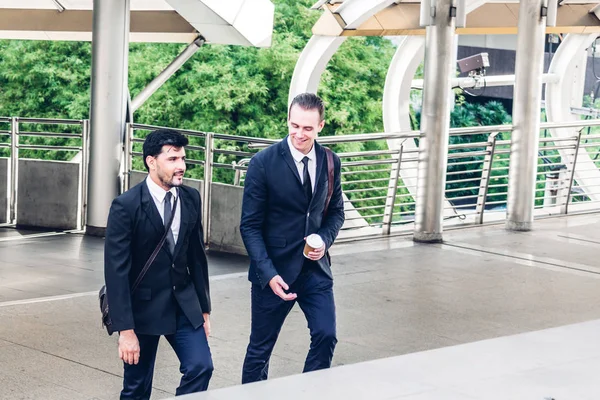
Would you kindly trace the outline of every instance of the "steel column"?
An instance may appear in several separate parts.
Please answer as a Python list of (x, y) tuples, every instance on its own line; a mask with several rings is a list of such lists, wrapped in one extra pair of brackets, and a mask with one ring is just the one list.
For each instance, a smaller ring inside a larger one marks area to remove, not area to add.
[(123, 150), (122, 141), (125, 126), (127, 98), (127, 78), (129, 34), (130, 0), (94, 0), (93, 7), (91, 99), (90, 122), (90, 155), (88, 205), (86, 228), (88, 234), (103, 236), (111, 203), (119, 192), (119, 176), (121, 155)]
[(452, 64), (453, 56), (455, 31), (454, 4), (453, 0), (432, 0), (432, 25), (426, 27), (424, 86), (421, 125), (422, 136), (419, 143), (419, 156), (414, 240), (421, 242), (438, 242), (442, 240), (442, 231), (444, 195), (446, 180), (446, 173), (450, 118), (450, 81), (455, 70)]
[(520, 2), (516, 58), (513, 112), (513, 124), (514, 128), (511, 139), (511, 145), (506, 228), (515, 231), (531, 231), (534, 214), (540, 126), (541, 96), (545, 39), (546, 17), (542, 15), (545, 0), (528, 0)]

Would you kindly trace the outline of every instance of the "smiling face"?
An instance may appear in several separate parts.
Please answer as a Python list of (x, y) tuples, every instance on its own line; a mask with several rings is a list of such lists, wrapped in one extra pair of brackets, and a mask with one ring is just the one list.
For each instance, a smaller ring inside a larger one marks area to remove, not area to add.
[(319, 111), (316, 109), (305, 109), (298, 105), (293, 105), (290, 110), (288, 120), (289, 135), (293, 146), (299, 151), (304, 154), (308, 154), (312, 148), (319, 132), (323, 129), (325, 121), (321, 120)]
[(165, 190), (168, 191), (173, 187), (177, 187), (183, 185), (183, 177), (186, 170), (185, 160), (186, 156), (184, 147), (175, 147), (171, 145), (164, 145), (157, 157), (149, 156), (145, 159), (149, 167), (149, 172), (151, 179)]

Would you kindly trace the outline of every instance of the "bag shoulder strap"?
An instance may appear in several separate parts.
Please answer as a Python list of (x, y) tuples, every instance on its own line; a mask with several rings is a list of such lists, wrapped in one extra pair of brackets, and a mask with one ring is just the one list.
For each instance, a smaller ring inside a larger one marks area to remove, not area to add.
[(325, 205), (324, 212), (324, 218), (327, 214), (328, 208), (333, 192), (334, 178), (334, 166), (333, 153), (328, 147), (324, 147), (325, 152), (326, 152), (328, 176), (328, 192)]
[(144, 266), (133, 285), (131, 293), (133, 294), (136, 290), (148, 270), (150, 266), (154, 261), (158, 253), (163, 246), (166, 239), (170, 230), (176, 211), (180, 195), (179, 191), (177, 191), (177, 195), (174, 204), (172, 213), (167, 225), (164, 233), (161, 239), (151, 255)]

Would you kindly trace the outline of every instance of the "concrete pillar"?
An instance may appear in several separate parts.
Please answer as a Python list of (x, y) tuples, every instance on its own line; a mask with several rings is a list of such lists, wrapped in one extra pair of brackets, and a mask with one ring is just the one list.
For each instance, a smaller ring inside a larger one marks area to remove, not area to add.
[(506, 228), (515, 231), (526, 231), (531, 230), (533, 221), (539, 144), (541, 99), (545, 37), (546, 17), (542, 15), (542, 7), (545, 0), (520, 0), (516, 59), (514, 96), (513, 109), (513, 123), (514, 129), (512, 133), (511, 146)]
[(92, 66), (90, 123), (90, 155), (88, 201), (86, 232), (92, 235), (102, 235), (106, 227), (106, 223), (111, 202), (119, 194), (119, 174), (122, 151), (122, 137), (124, 132), (127, 100), (127, 88), (130, 0), (93, 0)]
[(451, 103), (449, 102), (450, 94), (450, 80), (455, 69), (453, 63), (454, 40), (455, 32), (455, 19), (452, 15), (453, 0), (431, 0), (432, 24), (426, 27), (425, 60), (423, 103), (421, 122), (422, 137), (419, 144), (419, 152), (415, 228), (413, 239), (420, 242), (438, 242), (442, 240), (444, 194), (445, 188)]

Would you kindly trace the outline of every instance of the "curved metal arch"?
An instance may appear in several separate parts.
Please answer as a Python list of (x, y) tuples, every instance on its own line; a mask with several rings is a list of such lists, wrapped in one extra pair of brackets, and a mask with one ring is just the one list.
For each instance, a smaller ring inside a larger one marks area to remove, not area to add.
[[(546, 89), (545, 93), (547, 120), (551, 122), (575, 121), (579, 118), (571, 112), (571, 106), (580, 106), (583, 96), (583, 85), (585, 77), (587, 58), (587, 50), (598, 36), (597, 34), (568, 34), (559, 47), (549, 67), (548, 73), (558, 76), (558, 81), (546, 83)], [(600, 186), (600, 172), (584, 147), (580, 148), (577, 154), (577, 162), (574, 177), (582, 187), (593, 187)], [(578, 132), (577, 128), (550, 129), (551, 136), (557, 138), (577, 136)], [(574, 159), (572, 150), (558, 150), (564, 163), (572, 163)], [(600, 194), (589, 193), (588, 196), (593, 200), (600, 200)]]
[[(313, 35), (303, 50), (296, 64), (293, 74), (290, 87), (288, 99), (288, 105), (292, 100), (297, 94), (307, 92), (316, 93), (323, 73), (330, 59), (347, 37), (336, 37)], [(349, 28), (351, 27), (358, 26), (375, 14), (388, 6), (394, 3), (395, 0), (379, 0), (367, 2), (363, 0), (347, 0), (336, 10), (336, 14), (339, 14)]]

